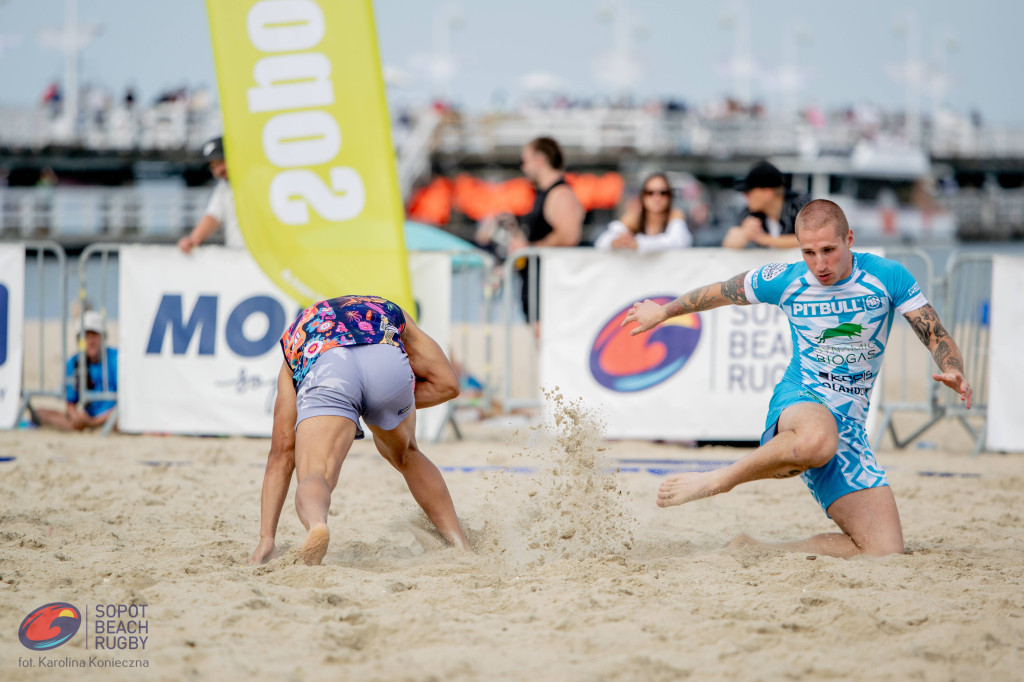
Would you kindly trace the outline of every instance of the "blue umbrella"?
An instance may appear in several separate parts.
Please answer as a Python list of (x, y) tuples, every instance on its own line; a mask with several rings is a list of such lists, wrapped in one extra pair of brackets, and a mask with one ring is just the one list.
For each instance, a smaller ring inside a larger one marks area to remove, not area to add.
[(405, 221), (404, 226), (404, 234), (407, 251), (440, 251), (453, 252), (452, 261), (454, 267), (479, 266), (484, 262), (480, 255), (482, 251), (473, 244), (437, 227), (413, 221)]

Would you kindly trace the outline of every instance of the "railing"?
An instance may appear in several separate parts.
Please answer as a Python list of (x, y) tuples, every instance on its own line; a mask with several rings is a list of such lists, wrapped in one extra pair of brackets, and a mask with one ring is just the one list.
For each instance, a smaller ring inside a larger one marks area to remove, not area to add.
[[(38, 330), (35, 346), (39, 356), (39, 363), (37, 381), (22, 383), (21, 402), (18, 414), (19, 418), (28, 409), (32, 409), (31, 400), (38, 397), (51, 397), (62, 401), (66, 398), (64, 370), (67, 364), (67, 320), (65, 314), (67, 308), (66, 263), (66, 256), (63, 248), (54, 241), (29, 241), (24, 244), (26, 255), (26, 280), (33, 276), (37, 278), (37, 284), (39, 293), (33, 311), (26, 307), (24, 316), (26, 320), (32, 319), (36, 322)], [(57, 260), (57, 295), (59, 309), (62, 313), (59, 339), (60, 373), (60, 382), (57, 388), (53, 388), (53, 384), (47, 381), (46, 364), (46, 331), (45, 327), (46, 309), (45, 282), (46, 270), (44, 263), (47, 255), (51, 255)]]
[[(102, 429), (102, 435), (107, 435), (117, 423), (117, 392), (104, 390), (103, 387), (109, 386), (110, 370), (107, 361), (107, 349), (108, 307), (111, 296), (109, 284), (111, 277), (111, 256), (119, 253), (119, 245), (94, 244), (87, 247), (79, 257), (79, 317), (77, 321), (77, 331), (79, 360), (77, 368), (80, 391), (80, 400), (83, 405), (90, 402), (111, 401), (116, 403)], [(88, 304), (87, 269), (88, 261), (95, 256), (100, 259), (99, 280), (99, 295), (92, 300), (98, 301), (104, 332), (101, 336), (100, 356), (102, 380), (100, 384), (100, 390), (89, 390), (87, 381), (88, 365), (85, 355), (84, 313)]]
[(0, 237), (10, 239), (52, 238), (65, 243), (94, 241), (99, 238), (124, 241), (147, 240), (168, 242), (175, 240), (192, 228), (202, 215), (212, 193), (209, 187), (190, 188), (177, 185), (157, 185), (144, 184), (128, 187), (58, 187), (0, 188)]
[[(887, 431), (895, 445), (898, 449), (903, 449), (944, 418), (938, 403), (937, 385), (931, 379), (934, 363), (902, 315), (896, 314), (893, 319), (882, 373), (878, 380), (873, 398), (878, 405), (879, 422), (871, 439), (872, 446), (878, 450)], [(942, 314), (942, 288), (945, 284), (935, 279), (933, 261), (927, 253), (919, 249), (887, 248), (884, 256), (902, 263), (911, 272), (924, 294)], [(926, 415), (928, 420), (909, 435), (900, 436), (893, 420), (894, 414), (907, 412)]]
[[(830, 122), (822, 126), (813, 126), (806, 122), (767, 118), (740, 118), (710, 119), (691, 114), (671, 114), (651, 113), (638, 109), (569, 109), (565, 110), (541, 110), (490, 117), (471, 117), (446, 122), (440, 127), (437, 151), (444, 153), (483, 154), (516, 150), (529, 140), (542, 135), (554, 136), (566, 148), (590, 154), (628, 150), (641, 154), (694, 155), (722, 158), (761, 156), (793, 156), (814, 157), (820, 154), (851, 154), (859, 141), (875, 138), (878, 132), (853, 123)], [(936, 158), (1024, 158), (1024, 126), (966, 127), (936, 127), (926, 130), (924, 149)]]
[[(442, 124), (438, 151), (482, 153), (508, 147), (514, 149), (538, 135), (552, 135), (566, 146), (592, 152), (629, 149), (644, 153), (672, 153), (723, 156), (785, 155), (850, 152), (859, 140), (878, 135), (878, 125), (866, 126), (855, 121), (830, 120), (821, 125), (770, 117), (713, 118), (687, 113), (597, 107), (582, 109), (537, 109), (507, 114), (482, 114)], [(59, 144), (102, 150), (198, 150), (203, 142), (222, 131), (221, 114), (217, 108), (191, 106), (187, 101), (161, 103), (148, 108), (127, 108), (120, 104), (104, 111), (83, 111), (74, 134), (58, 113), (44, 107), (0, 107), (0, 146), (39, 148)], [(924, 129), (924, 148), (935, 158), (1024, 158), (1024, 125), (975, 125), (968, 121), (944, 116)], [(395, 146), (399, 151), (416, 136), (417, 122), (406, 136), (403, 125), (393, 125)], [(898, 137), (902, 131), (890, 125), (881, 132)], [(416, 119), (430, 119), (434, 112), (427, 110), (416, 113)]]
[[(920, 346), (904, 324), (893, 331), (902, 337), (898, 343), (891, 340), (887, 353), (886, 372), (897, 372), (895, 377), (883, 375), (880, 395), (876, 396), (880, 403), (881, 419), (872, 442), (876, 448), (880, 446), (884, 433), (888, 431), (896, 447), (901, 449), (912, 443), (940, 422), (951, 419), (957, 420), (973, 440), (972, 458), (983, 450), (987, 425), (989, 335), (991, 310), (992, 254), (968, 253), (953, 253), (941, 282), (934, 280), (931, 259), (919, 250), (887, 249), (886, 256), (904, 262), (916, 259), (923, 262), (915, 275), (938, 311), (950, 335), (959, 346), (964, 363), (964, 371), (974, 389), (974, 403), (969, 412), (959, 399), (958, 395), (930, 378), (935, 369), (932, 357), (917, 350)], [(892, 417), (896, 412), (917, 412), (927, 415), (927, 420), (906, 436), (898, 436)], [(914, 354), (928, 359), (923, 373), (913, 371), (918, 362), (912, 358)], [(924, 387), (913, 376), (922, 376), (927, 380)], [(981, 421), (980, 427), (969, 420)]]

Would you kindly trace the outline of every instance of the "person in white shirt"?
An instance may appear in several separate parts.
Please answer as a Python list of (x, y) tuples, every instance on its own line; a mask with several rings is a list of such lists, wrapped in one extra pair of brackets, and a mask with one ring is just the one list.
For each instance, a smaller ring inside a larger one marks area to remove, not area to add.
[(211, 173), (218, 182), (204, 214), (188, 235), (183, 236), (178, 243), (178, 248), (186, 254), (204, 242), (222, 226), (225, 230), (225, 247), (243, 249), (245, 245), (239, 225), (233, 200), (233, 192), (228, 180), (227, 166), (224, 155), (222, 137), (215, 137), (203, 145), (203, 156), (208, 162)]
[(643, 183), (639, 211), (629, 211), (619, 220), (613, 221), (595, 241), (595, 248), (603, 250), (631, 251), (639, 253), (648, 253), (672, 249), (686, 248), (692, 246), (692, 236), (686, 224), (682, 211), (672, 206), (673, 192), (665, 174), (659, 172), (648, 176)]

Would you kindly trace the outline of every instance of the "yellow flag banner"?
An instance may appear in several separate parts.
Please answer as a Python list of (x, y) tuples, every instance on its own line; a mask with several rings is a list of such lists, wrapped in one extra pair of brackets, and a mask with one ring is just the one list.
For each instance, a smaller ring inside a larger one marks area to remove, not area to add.
[(413, 305), (403, 234), (403, 211), (398, 186), (388, 114), (370, 0), (206, 0), (225, 132), (224, 139), (229, 177), (242, 233), (255, 260), (279, 287), (304, 305), (343, 294), (371, 294), (387, 297), (411, 312)]

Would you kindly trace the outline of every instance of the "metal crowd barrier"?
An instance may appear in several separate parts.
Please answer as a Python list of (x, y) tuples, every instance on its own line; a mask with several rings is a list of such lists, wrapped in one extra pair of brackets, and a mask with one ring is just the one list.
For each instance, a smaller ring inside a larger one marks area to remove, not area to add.
[[(503, 303), (502, 307), (504, 370), (502, 381), (501, 407), (504, 412), (510, 412), (515, 409), (538, 407), (542, 404), (539, 395), (539, 374), (537, 326), (539, 319), (539, 282), (540, 260), (543, 249), (527, 248), (519, 251), (505, 261), (502, 268), (503, 278)], [(524, 296), (526, 301), (525, 321), (529, 334), (529, 350), (526, 354), (528, 359), (526, 367), (517, 366), (513, 373), (513, 350), (516, 346), (514, 323), (522, 318), (516, 311), (521, 302), (514, 300), (514, 295), (520, 289), (520, 278), (522, 287), (526, 289)], [(514, 397), (513, 380), (516, 376), (528, 378), (528, 385), (536, 386), (533, 397)], [(525, 277), (515, 273), (522, 271), (517, 265), (525, 265)]]
[[(110, 416), (106, 421), (101, 431), (101, 435), (108, 435), (118, 420), (117, 391), (89, 390), (87, 378), (86, 344), (84, 330), (84, 316), (88, 301), (88, 290), (87, 267), (89, 259), (96, 255), (100, 261), (99, 279), (100, 279), (98, 303), (97, 308), (100, 313), (104, 332), (101, 336), (100, 356), (101, 360), (101, 388), (109, 385), (110, 371), (107, 360), (108, 321), (108, 305), (111, 301), (109, 284), (111, 263), (110, 256), (119, 254), (120, 246), (116, 244), (97, 244), (89, 245), (79, 256), (79, 317), (77, 321), (77, 333), (79, 360), (77, 369), (80, 389), (80, 400), (82, 404), (100, 401), (113, 401), (115, 405)], [(119, 292), (115, 288), (114, 297)]]
[[(31, 399), (38, 397), (51, 397), (64, 401), (66, 397), (64, 386), (64, 373), (67, 362), (67, 311), (66, 255), (64, 250), (58, 243), (51, 241), (26, 241), (24, 245), (26, 257), (26, 280), (30, 277), (29, 271), (33, 266), (37, 271), (38, 297), (35, 315), (38, 325), (39, 370), (38, 381), (31, 386), (26, 385), (23, 375), (20, 407), (18, 413), (19, 420), (26, 410), (32, 411)], [(61, 362), (59, 371), (61, 380), (57, 389), (47, 388), (45, 341), (45, 256), (50, 253), (57, 259), (57, 270), (58, 308), (60, 312), (61, 330), (59, 345)], [(26, 304), (24, 317), (26, 321), (31, 318), (31, 312)]]
[[(974, 442), (972, 457), (977, 457), (983, 448), (987, 424), (988, 372), (992, 259), (991, 254), (955, 253), (951, 256), (941, 282), (933, 278), (933, 268), (929, 256), (918, 249), (890, 249), (886, 255), (907, 265), (909, 259), (916, 258), (925, 262), (920, 271), (927, 273), (925, 281), (911, 268), (947, 330), (959, 346), (964, 362), (964, 372), (974, 391), (974, 404), (969, 412), (955, 393), (931, 378), (937, 369), (931, 356), (904, 322), (892, 330), (899, 339), (890, 338), (881, 393), (881, 416), (872, 443), (878, 448), (887, 430), (897, 448), (904, 449), (940, 422), (956, 418)], [(893, 415), (898, 412), (919, 412), (927, 415), (927, 420), (908, 435), (901, 437), (894, 426)], [(913, 357), (914, 353), (925, 359), (923, 369)], [(900, 373), (895, 378), (884, 375), (892, 370)], [(981, 426), (974, 426), (968, 418), (981, 422)], [(892, 394), (894, 385), (898, 393)]]
[[(948, 331), (960, 348), (964, 361), (964, 371), (974, 391), (973, 407), (968, 411), (955, 392), (941, 386), (937, 402), (945, 419), (956, 419), (963, 427), (974, 441), (972, 457), (978, 456), (984, 447), (987, 425), (990, 336), (993, 255), (978, 253), (956, 253), (947, 264), (946, 306), (943, 319)], [(968, 418), (981, 421), (980, 427), (972, 426)]]
[[(879, 421), (871, 441), (875, 449), (879, 447), (887, 431), (898, 449), (904, 449), (943, 417), (936, 404), (936, 384), (931, 378), (934, 361), (903, 316), (896, 313), (894, 317), (882, 373), (874, 397), (878, 401)], [(937, 281), (934, 275), (934, 265), (930, 256), (919, 248), (894, 247), (885, 249), (885, 256), (904, 265), (913, 275), (931, 304), (942, 314), (942, 282)], [(900, 437), (893, 421), (895, 413), (921, 413), (928, 416), (928, 421), (908, 436)]]

